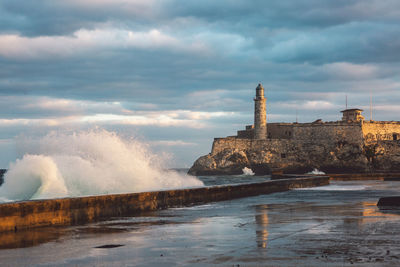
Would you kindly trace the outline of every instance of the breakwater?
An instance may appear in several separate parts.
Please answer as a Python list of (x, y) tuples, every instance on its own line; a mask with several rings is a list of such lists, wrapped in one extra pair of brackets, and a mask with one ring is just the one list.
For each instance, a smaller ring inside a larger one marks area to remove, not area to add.
[(73, 225), (102, 220), (114, 217), (139, 215), (142, 212), (181, 206), (186, 206), (233, 199), (238, 198), (285, 191), (296, 188), (300, 188), (320, 186), (329, 184), (329, 177), (308, 177), (306, 178), (296, 178), (247, 184), (230, 185), (173, 190), (149, 192), (125, 194), (120, 194), (58, 199), (38, 200), (17, 202), (0, 204), (0, 232), (11, 231), (16, 231), (23, 229), (45, 226), (50, 226)]
[(331, 179), (332, 180), (342, 181), (361, 180), (383, 180), (387, 181), (392, 180), (396, 180), (400, 178), (400, 173), (351, 173), (349, 174), (328, 174), (328, 175)]
[[(343, 174), (331, 174), (317, 175), (320, 176), (326, 176), (330, 178), (330, 180), (341, 181), (365, 181), (370, 180), (393, 181), (400, 181), (400, 173), (345, 173)], [(310, 175), (308, 174), (302, 175), (292, 174), (274, 173), (270, 176), (272, 180), (286, 179), (298, 177), (310, 177)]]

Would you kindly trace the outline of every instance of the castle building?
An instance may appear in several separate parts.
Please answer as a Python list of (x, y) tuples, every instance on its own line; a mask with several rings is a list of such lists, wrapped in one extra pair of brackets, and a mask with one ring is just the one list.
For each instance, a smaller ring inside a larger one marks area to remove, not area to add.
[(257, 85), (256, 90), (254, 117), (254, 124), (246, 126), (245, 130), (239, 130), (234, 137), (239, 139), (268, 140), (274, 139), (307, 140), (313, 141), (328, 140), (346, 140), (351, 141), (362, 138), (367, 141), (386, 140), (400, 140), (400, 122), (388, 121), (372, 121), (366, 120), (362, 115), (363, 110), (356, 108), (341, 110), (342, 116), (341, 120), (335, 121), (325, 122), (319, 119), (309, 123), (267, 123), (266, 115), (266, 99), (264, 95), (264, 88), (261, 83)]
[(320, 119), (307, 123), (267, 123), (266, 104), (266, 99), (264, 95), (264, 87), (258, 83), (254, 100), (254, 124), (246, 126), (244, 130), (237, 131), (237, 135), (220, 138), (214, 138), (211, 153), (201, 157), (195, 162), (189, 172), (194, 175), (221, 174), (241, 174), (243, 167), (249, 167), (257, 174), (267, 173), (277, 169), (287, 173), (304, 173), (316, 168), (329, 173), (385, 171), (400, 170), (400, 121), (381, 121), (365, 120), (362, 114), (363, 110), (356, 108), (343, 110), (341, 120), (324, 122)]
[(347, 109), (340, 112), (344, 113), (343, 114), (342, 121), (348, 122), (349, 121), (363, 121), (364, 119), (364, 118), (361, 113), (364, 111), (361, 109)]

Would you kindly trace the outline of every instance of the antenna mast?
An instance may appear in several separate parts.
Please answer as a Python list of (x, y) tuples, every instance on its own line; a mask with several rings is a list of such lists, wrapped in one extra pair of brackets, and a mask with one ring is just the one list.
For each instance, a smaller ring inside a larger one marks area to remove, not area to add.
[(373, 115), (372, 106), (372, 90), (370, 90), (370, 121), (374, 120), (373, 119), (372, 113)]
[(348, 108), (348, 102), (347, 93), (346, 96), (346, 111)]

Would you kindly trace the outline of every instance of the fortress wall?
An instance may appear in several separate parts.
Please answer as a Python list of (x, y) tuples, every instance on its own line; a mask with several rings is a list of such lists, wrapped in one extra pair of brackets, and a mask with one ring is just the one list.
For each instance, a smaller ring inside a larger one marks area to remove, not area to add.
[(363, 134), (367, 142), (372, 142), (382, 140), (393, 140), (395, 139), (400, 140), (400, 122), (394, 122), (376, 121), (378, 122), (372, 121), (373, 122), (368, 121), (364, 121), (362, 128)]
[(302, 124), (295, 124), (293, 130), (293, 139), (298, 140), (305, 140), (309, 142), (316, 143), (321, 143), (319, 142), (328, 143), (333, 143), (341, 141), (346, 141), (350, 143), (359, 143), (362, 141), (363, 135), (360, 123), (349, 123), (335, 122), (329, 123), (314, 124), (312, 123)]
[(254, 135), (254, 130), (252, 129), (248, 130), (241, 130), (237, 131), (237, 137), (241, 139), (252, 139)]
[(267, 126), (267, 134), (268, 138), (275, 139), (292, 139), (293, 135), (293, 130), (294, 124), (290, 123), (269, 123)]
[[(294, 171), (299, 171), (311, 168), (319, 168), (331, 172), (340, 171), (341, 168), (347, 172), (364, 171), (367, 169), (368, 165), (367, 159), (363, 153), (363, 134), (361, 122), (350, 123), (346, 122), (329, 122), (323, 123), (291, 124), (283, 125), (282, 129), (293, 127), (294, 139), (269, 139), (265, 140), (243, 139), (235, 137), (219, 138), (214, 140), (212, 152), (209, 156), (214, 158), (205, 161), (211, 171), (214, 168), (225, 171), (234, 168), (235, 164), (238, 166), (245, 164), (256, 167), (268, 165), (269, 169), (283, 169), (287, 172)], [(391, 167), (385, 163), (384, 157), (382, 156), (382, 161), (379, 161), (382, 169), (390, 169)], [(390, 155), (392, 155), (397, 148), (390, 147)], [(392, 164), (393, 160), (386, 160)], [(236, 158), (242, 158), (236, 162)]]
[(245, 139), (230, 137), (225, 138), (215, 138), (213, 144), (211, 155), (215, 155), (227, 149), (235, 150), (280, 150), (284, 151), (289, 144), (289, 140), (265, 140)]
[[(325, 143), (329, 141), (335, 142), (342, 141), (346, 141), (350, 143), (360, 143), (364, 135), (361, 129), (361, 122), (356, 122), (352, 123), (337, 121), (339, 122), (313, 123), (268, 123), (267, 130), (268, 139), (273, 140), (278, 139), (283, 140), (306, 141), (316, 143), (322, 142)], [(252, 139), (253, 132), (251, 128), (250, 130), (246, 130), (238, 131), (237, 139)], [(371, 127), (378, 127), (377, 131), (381, 131), (381, 135), (386, 134), (390, 131), (391, 137), (393, 132), (385, 128), (385, 130), (379, 129), (379, 126), (374, 125)], [(384, 127), (388, 128), (400, 128), (400, 124), (391, 124)], [(386, 138), (380, 140), (390, 140)], [(400, 129), (399, 132), (399, 140), (400, 138)], [(397, 129), (393, 129), (394, 133)]]
[(263, 142), (253, 142), (248, 152), (248, 159), (254, 164), (263, 164), (267, 163), (272, 169), (279, 168), (283, 166), (290, 165), (297, 160), (298, 156), (299, 146), (301, 146), (301, 142), (296, 142), (292, 140), (286, 139), (271, 139)]
[(251, 147), (251, 143), (255, 140), (250, 139), (232, 138), (228, 137), (226, 138), (215, 138), (213, 144), (212, 148), (211, 155), (215, 155), (222, 151), (226, 149), (230, 149), (245, 148)]
[(213, 148), (211, 156), (215, 156), (219, 153), (225, 151), (232, 151), (227, 153), (244, 151), (248, 156), (248, 160), (253, 164), (269, 164), (273, 168), (284, 165), (292, 165), (299, 157), (299, 151), (304, 146), (302, 142), (295, 142), (292, 140), (284, 139), (280, 140), (276, 139), (258, 140), (250, 139), (228, 138), (220, 138), (214, 140)]
[(141, 212), (195, 204), (200, 204), (231, 199), (285, 191), (296, 188), (320, 186), (329, 184), (329, 177), (312, 177), (280, 180), (257, 183), (196, 188), (192, 189), (186, 189), (162, 191), (138, 193), (95, 196), (72, 198), (26, 201), (0, 204), (0, 232), (11, 231), (17, 231), (21, 229), (31, 228), (44, 226), (73, 225), (108, 219), (112, 217), (131, 216), (140, 215)]
[[(218, 138), (214, 139), (212, 153), (199, 159), (193, 166), (191, 170), (192, 174), (199, 173), (238, 173), (244, 165), (249, 166), (260, 173), (269, 170), (273, 171), (278, 169), (282, 170), (286, 173), (305, 173), (315, 168), (328, 172), (334, 173), (349, 172), (347, 173), (367, 171), (369, 167), (367, 158), (363, 153), (363, 141), (361, 127), (359, 123), (350, 124), (346, 123), (325, 123), (316, 125), (310, 124), (303, 126), (295, 126), (294, 128), (308, 137), (313, 136), (314, 140), (302, 139), (269, 139), (265, 140), (241, 139), (236, 137)], [(376, 167), (381, 170), (387, 170), (393, 168), (400, 169), (400, 140), (398, 146), (383, 147), (378, 149), (387, 151), (384, 156), (379, 156), (376, 161)], [(394, 154), (399, 154), (399, 159), (393, 157)], [(396, 142), (390, 141), (386, 141), (394, 144)], [(399, 162), (398, 167), (396, 162)]]

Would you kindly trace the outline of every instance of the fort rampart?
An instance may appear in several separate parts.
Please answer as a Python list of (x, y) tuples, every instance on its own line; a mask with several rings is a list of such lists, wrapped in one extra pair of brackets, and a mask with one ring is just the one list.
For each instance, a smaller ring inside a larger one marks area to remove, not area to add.
[[(361, 173), (383, 171), (400, 171), (400, 122), (369, 122), (364, 121), (354, 122), (337, 121), (336, 122), (298, 123), (275, 123), (269, 124), (268, 130), (271, 138), (263, 140), (248, 138), (240, 138), (240, 135), (223, 138), (214, 138), (211, 154), (199, 158), (191, 168), (190, 173), (199, 175), (218, 174), (240, 174), (244, 167), (252, 168), (257, 174), (266, 174), (279, 170), (288, 173), (304, 173), (316, 168), (329, 173), (352, 173), (357, 172)], [(246, 130), (250, 136), (252, 128), (248, 126)]]

